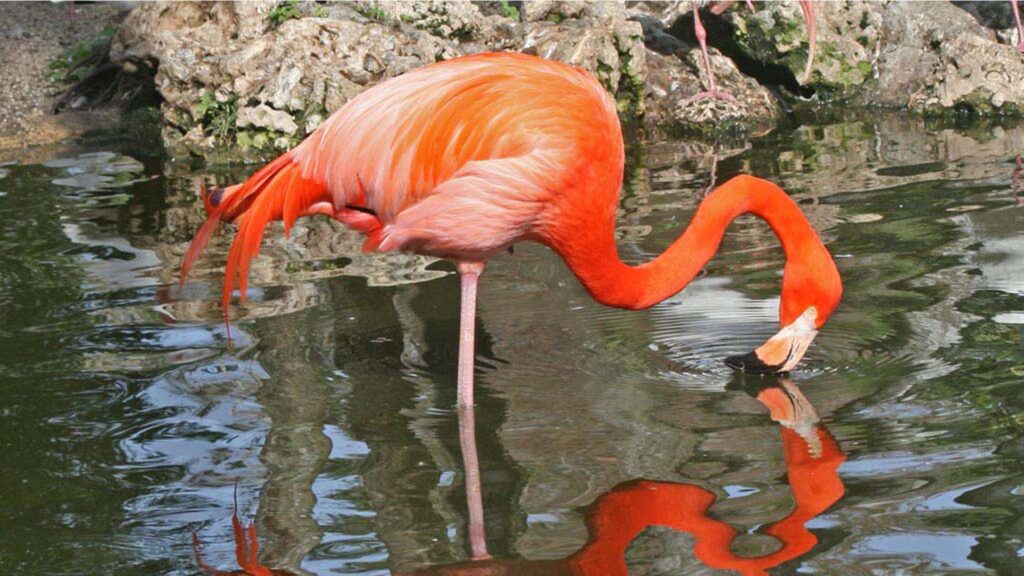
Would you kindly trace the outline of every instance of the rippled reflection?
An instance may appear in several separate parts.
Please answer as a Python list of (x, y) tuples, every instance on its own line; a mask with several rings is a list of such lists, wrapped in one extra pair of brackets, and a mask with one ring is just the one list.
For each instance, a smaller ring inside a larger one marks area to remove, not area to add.
[[(598, 497), (585, 511), (587, 542), (578, 550), (562, 560), (507, 560), (490, 558), (483, 544), (482, 511), (474, 512), (474, 499), (480, 492), (479, 485), (468, 491), (469, 537), (476, 560), (415, 570), (412, 575), (566, 575), (611, 576), (628, 574), (627, 549), (642, 532), (651, 527), (664, 527), (694, 535), (693, 556), (708, 567), (735, 571), (745, 575), (757, 575), (809, 552), (819, 540), (805, 525), (842, 498), (844, 489), (837, 470), (846, 457), (834, 439), (821, 424), (811, 404), (792, 381), (784, 379), (777, 383), (762, 387), (756, 394), (757, 400), (767, 408), (771, 419), (779, 424), (788, 480), (794, 503), (792, 512), (755, 533), (771, 536), (779, 544), (776, 551), (762, 555), (742, 556), (732, 551), (738, 534), (733, 527), (709, 514), (717, 498), (713, 492), (694, 484), (639, 479), (625, 482)], [(236, 557), (241, 572), (226, 572), (211, 568), (202, 561), (198, 539), (196, 543), (197, 563), (209, 574), (247, 574), (253, 576), (289, 573), (271, 570), (259, 563), (257, 534), (254, 525), (243, 526), (236, 513), (232, 517)], [(462, 450), (476, 455), (475, 437), (470, 431), (462, 436)], [(462, 419), (462, 425), (473, 429), (473, 419)], [(478, 476), (467, 474), (467, 483), (479, 482)], [(470, 460), (474, 466), (478, 463), (474, 455)]]

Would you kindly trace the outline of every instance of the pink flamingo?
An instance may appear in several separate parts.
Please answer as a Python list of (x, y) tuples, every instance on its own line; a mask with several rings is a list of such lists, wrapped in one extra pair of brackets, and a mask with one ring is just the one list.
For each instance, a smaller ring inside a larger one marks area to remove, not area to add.
[(645, 309), (682, 290), (714, 255), (731, 220), (750, 212), (766, 220), (779, 238), (786, 256), (780, 311), (780, 331), (751, 354), (726, 360), (731, 366), (748, 371), (785, 372), (794, 368), (838, 303), (843, 286), (831, 256), (794, 201), (773, 183), (743, 174), (732, 179), (705, 197), (688, 228), (662, 255), (643, 265), (631, 266), (620, 261), (613, 235), (624, 164), (624, 146), (614, 100), (587, 71), (528, 55), (491, 53), (464, 57), (427, 66), (375, 86), (349, 101), (303, 142), (253, 174), (245, 183), (216, 190), (204, 198), (209, 215), (190, 247), (183, 264), (182, 282), (220, 221), (236, 222), (238, 230), (226, 264), (223, 295), (224, 315), (237, 280), (241, 300), (245, 301), (249, 265), (259, 248), (268, 221), (284, 220), (286, 234), (298, 217), (324, 214), (366, 235), (364, 250), (416, 252), (453, 260), (460, 275), (462, 297), (458, 376), (458, 407), (472, 407), (476, 295), (485, 260), (521, 241), (535, 241), (553, 248), (597, 302), (626, 309)]

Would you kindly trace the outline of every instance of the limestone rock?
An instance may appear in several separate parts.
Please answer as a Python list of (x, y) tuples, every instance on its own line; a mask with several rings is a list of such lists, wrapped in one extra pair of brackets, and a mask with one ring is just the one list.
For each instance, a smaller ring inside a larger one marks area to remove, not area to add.
[(519, 51), (568, 63), (588, 70), (618, 99), (620, 111), (630, 114), (643, 114), (643, 85), (646, 79), (646, 52), (643, 41), (643, 31), (639, 23), (628, 21), (624, 3), (620, 1), (602, 2), (588, 2), (573, 0), (538, 0), (523, 3), (524, 34)]
[(703, 62), (699, 49), (694, 48), (671, 55), (664, 55), (649, 51), (647, 55), (648, 68), (645, 89), (645, 125), (668, 131), (702, 135), (729, 133), (762, 134), (771, 130), (782, 115), (782, 108), (772, 93), (752, 79), (741, 74), (729, 59), (713, 53), (710, 58), (717, 84), (735, 97), (735, 102), (712, 99), (689, 101), (690, 97), (706, 89)]
[(858, 93), (860, 86), (872, 76), (872, 59), (881, 39), (882, 16), (878, 9), (879, 3), (862, 0), (852, 0), (847, 2), (814, 2), (817, 32), (817, 45), (812, 67), (808, 70), (809, 36), (806, 24), (796, 1), (762, 3), (756, 12), (735, 9), (724, 13), (723, 18), (733, 26), (732, 42), (757, 62), (783, 65), (797, 82), (810, 85), (831, 97), (843, 98)]
[(113, 43), (111, 57), (117, 63), (136, 62), (158, 67), (156, 85), (163, 97), (164, 141), (169, 152), (176, 156), (192, 154), (209, 157), (228, 149), (224, 144), (241, 143), (257, 158), (269, 157), (292, 145), (347, 100), (373, 84), (437, 60), (455, 57), (463, 53), (457, 43), (408, 26), (398, 34), (391, 26), (351, 14), (352, 18), (329, 18), (309, 16), (285, 20), (274, 27), (267, 19), (274, 3), (175, 3), (143, 3), (129, 15)]
[(884, 5), (884, 27), (889, 33), (882, 44), (877, 61), (877, 86), (863, 94), (864, 103), (903, 107), (929, 112), (965, 107), (984, 113), (999, 111), (1020, 114), (1024, 109), (1024, 58), (1013, 46), (996, 42), (992, 32), (985, 29), (967, 13), (948, 3), (933, 3), (926, 12), (896, 1)]
[(273, 109), (268, 106), (262, 104), (258, 106), (242, 108), (237, 112), (236, 125), (241, 128), (252, 127), (264, 128), (291, 135), (295, 134), (298, 128), (291, 116), (285, 112)]

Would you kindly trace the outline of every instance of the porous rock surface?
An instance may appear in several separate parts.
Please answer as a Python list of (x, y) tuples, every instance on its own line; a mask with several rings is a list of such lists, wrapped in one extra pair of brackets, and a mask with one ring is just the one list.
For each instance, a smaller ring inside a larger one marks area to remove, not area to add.
[[(270, 1), (235, 3), (143, 3), (130, 14), (113, 43), (111, 56), (115, 62), (157, 67), (156, 82), (163, 98), (164, 142), (172, 156), (197, 155), (215, 159), (236, 157), (235, 143), (257, 157), (269, 156), (294, 145), (341, 105), (369, 86), (429, 63), (486, 50), (520, 50), (582, 66), (596, 75), (611, 92), (621, 96), (623, 110), (638, 111), (645, 78), (643, 37), (640, 24), (628, 21), (621, 4), (608, 4), (618, 9), (583, 3), (573, 12), (554, 2), (547, 9), (555, 16), (535, 22), (522, 22), (506, 14), (485, 14), (477, 4), (440, 0), (419, 3), (366, 1), (322, 6), (300, 2), (293, 6), (300, 15), (275, 23), (274, 12), (282, 6)], [(538, 17), (533, 5), (521, 17)]]
[(762, 3), (755, 14), (733, 9), (723, 17), (734, 27), (733, 42), (754, 60), (783, 65), (795, 79), (813, 90), (821, 98), (830, 98), (863, 105), (902, 108), (933, 114), (965, 107), (980, 113), (1020, 113), (1024, 108), (1024, 56), (1014, 48), (1010, 34), (983, 26), (978, 19), (999, 27), (1007, 23), (1001, 19), (971, 15), (975, 13), (989, 14), (992, 10), (966, 5), (969, 11), (950, 2), (919, 2), (849, 0), (845, 2), (816, 2), (817, 49), (809, 76), (804, 76), (808, 47), (805, 25), (796, 1)]
[(482, 51), (522, 51), (589, 69), (616, 98), (623, 117), (637, 120), (646, 128), (704, 135), (766, 132), (776, 125), (791, 102), (813, 94), (817, 100), (907, 108), (927, 113), (968, 108), (978, 112), (1020, 113), (1024, 108), (1024, 57), (997, 32), (981, 25), (970, 13), (947, 2), (931, 2), (926, 11), (906, 2), (857, 0), (815, 3), (819, 48), (807, 75), (808, 35), (796, 1), (759, 3), (753, 14), (738, 1), (721, 16), (708, 15), (710, 63), (719, 87), (735, 97), (735, 101), (690, 98), (709, 86), (702, 56), (693, 39), (691, 2), (543, 0), (510, 3), (427, 0), (420, 2), (355, 1), (350, 3), (278, 2), (264, 0), (240, 3), (170, 2), (141, 3), (127, 18), (113, 43), (111, 57), (127, 69), (155, 66), (157, 87), (162, 96), (163, 136), (168, 151), (175, 156), (197, 155), (218, 160), (246, 156), (264, 159), (294, 145), (344, 103), (371, 85), (433, 62)]

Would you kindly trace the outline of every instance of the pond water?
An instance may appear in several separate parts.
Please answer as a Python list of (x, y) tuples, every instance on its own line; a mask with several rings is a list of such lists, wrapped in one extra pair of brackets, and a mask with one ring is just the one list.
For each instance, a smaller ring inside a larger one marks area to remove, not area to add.
[(228, 238), (219, 236), (187, 285), (176, 284), (182, 255), (202, 216), (195, 180), (240, 178), (256, 166), (199, 174), (117, 139), (11, 155), (0, 168), (0, 542), (0, 572), (7, 574), (317, 574), (640, 574), (1022, 574), (1024, 567), (1024, 193), (1012, 190), (1013, 159), (1024, 151), (1024, 127), (1004, 124), (940, 124), (894, 114), (784, 129), (745, 146), (712, 149), (675, 141), (633, 143), (620, 213), (620, 251), (633, 263), (650, 258), (677, 236), (711, 183), (745, 171), (777, 181), (798, 200), (836, 257), (845, 285), (844, 300), (798, 370), (788, 379), (740, 377), (722, 364), (724, 356), (749, 351), (774, 331), (782, 254), (767, 225), (745, 217), (731, 227), (720, 254), (689, 289), (646, 312), (621, 311), (594, 304), (552, 251), (530, 244), (493, 260), (482, 280), (478, 329), (476, 447), (479, 452), (487, 561), (471, 563), (455, 390), (458, 282), (451, 265), (412, 256), (362, 256), (357, 239), (327, 222), (312, 221), (284, 241), (277, 228), (254, 267), (249, 305), (232, 307), (230, 347), (217, 298)]

